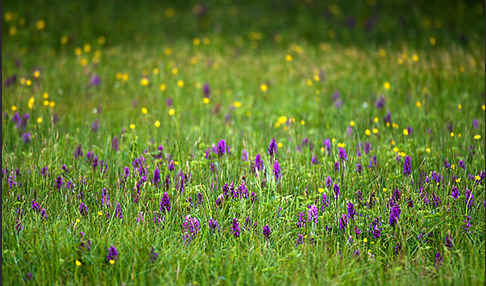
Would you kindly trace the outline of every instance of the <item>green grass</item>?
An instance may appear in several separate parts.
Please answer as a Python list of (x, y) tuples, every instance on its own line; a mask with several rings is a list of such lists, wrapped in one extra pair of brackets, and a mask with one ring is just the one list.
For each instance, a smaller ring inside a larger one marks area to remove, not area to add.
[[(197, 2), (186, 7), (148, 2), (120, 7), (118, 1), (88, 1), (83, 4), (34, 1), (28, 4), (9, 2), (3, 10), (2, 185), (2, 281), (6, 284), (197, 284), (201, 285), (266, 284), (320, 285), (333, 284), (452, 284), (483, 285), (485, 266), (485, 180), (473, 178), (485, 171), (484, 146), (484, 28), (478, 24), (484, 19), (481, 5), (434, 2), (427, 5), (366, 1), (360, 4), (348, 1), (324, 4), (313, 1), (289, 1), (282, 9), (277, 3), (252, 1), (245, 6), (225, 1), (209, 1), (206, 15), (196, 17)], [(215, 203), (225, 183), (239, 187), (244, 179), (249, 193), (255, 192), (258, 200), (226, 198), (220, 208)], [(187, 214), (200, 220), (200, 231), (189, 243), (182, 240), (182, 225)], [(139, 202), (133, 202), (139, 175), (131, 163), (143, 154), (148, 181), (141, 187)], [(399, 223), (391, 227), (389, 201), (395, 188), (401, 191)], [(272, 137), (280, 144), (276, 156), (283, 175), (278, 181), (272, 175), (273, 159), (266, 151)], [(153, 222), (164, 191), (170, 195), (171, 209), (158, 226)], [(230, 154), (205, 159), (205, 151), (223, 138), (230, 147)], [(307, 207), (315, 203), (319, 209), (318, 222), (296, 227), (300, 211), (307, 218)], [(340, 231), (338, 219), (347, 212), (347, 203), (352, 201), (358, 214)], [(85, 157), (90, 150), (109, 167), (101, 174)], [(25, 129), (17, 127), (12, 120), (14, 112), (31, 115)], [(182, 194), (176, 188), (179, 170), (191, 175)], [(348, 160), (335, 172), (339, 143), (348, 153)], [(254, 173), (251, 168), (256, 155), (261, 154), (266, 172)], [(369, 227), (375, 217), (381, 221), (381, 236), (374, 239)], [(342, 188), (336, 202), (333, 189), (324, 186), (327, 175)], [(105, 261), (111, 244), (120, 253), (113, 266)], [(403, 175), (404, 155), (411, 156), (412, 175)], [(233, 217), (240, 222), (241, 236), (235, 239), (231, 232)], [(372, 31), (366, 31), (365, 22), (375, 12), (378, 20)], [(101, 206), (102, 189), (109, 191), (111, 209)], [(160, 170), (162, 182), (158, 187), (151, 182), (155, 166)], [(212, 88), (209, 103), (204, 103), (202, 87), (206, 83)], [(369, 141), (371, 152), (357, 157), (356, 149)], [(45, 220), (31, 205), (33, 199), (47, 211)], [(208, 219), (217, 219), (221, 231), (210, 231)], [(321, 191), (329, 196), (330, 205), (321, 210)], [(474, 194), (474, 207), (467, 207), (466, 188)], [(327, 137), (333, 141), (331, 155), (321, 146)], [(433, 170), (443, 177), (439, 187), (431, 178)], [(114, 217), (115, 204), (121, 204), (123, 219)], [(100, 76), (101, 84), (93, 87), (89, 84), (93, 75)], [(75, 160), (74, 152), (81, 143), (84, 156)], [(351, 14), (357, 22), (353, 29), (345, 26)], [(453, 201), (451, 187), (457, 186), (461, 196)], [(57, 176), (63, 177), (64, 185), (60, 191), (55, 186)], [(383, 95), (386, 103), (382, 109), (376, 108), (376, 101)], [(79, 244), (91, 240), (91, 249), (79, 250)], [(272, 230), (269, 239), (261, 231), (267, 223)], [(15, 74), (17, 82), (7, 87), (4, 81)], [(447, 232), (452, 237), (453, 248), (444, 245)], [(149, 261), (152, 246), (159, 255), (154, 262)], [(88, 215), (80, 214), (80, 201), (87, 205)], [(24, 144), (23, 133), (30, 132), (33, 141)], [(124, 166), (131, 167), (127, 181), (123, 183)], [(336, 107), (333, 96), (338, 91), (342, 106)], [(119, 137), (119, 151), (112, 149), (112, 140)], [(156, 159), (158, 145), (163, 145), (163, 158)], [(90, 130), (94, 120), (100, 120), (98, 132)], [(176, 161), (175, 170), (168, 172), (169, 159)], [(383, 120), (389, 110), (392, 124), (387, 126)], [(465, 216), (470, 216), (471, 227), (465, 232)], [(39, 31), (35, 24), (44, 19), (46, 27)], [(377, 161), (376, 169), (368, 167), (373, 155)], [(241, 160), (243, 149), (247, 151), (250, 162)], [(428, 202), (420, 195), (420, 183), (427, 194)], [(169, 174), (170, 188), (165, 191), (163, 183)], [(71, 191), (64, 186), (70, 180), (75, 185)], [(357, 162), (364, 168), (360, 174), (355, 171)], [(244, 225), (248, 216), (256, 227)], [(197, 204), (197, 193), (203, 196), (203, 204)], [(47, 176), (41, 176), (42, 167), (48, 166)], [(303, 244), (296, 244), (299, 233), (303, 235)], [(310, 164), (313, 155), (320, 161), (317, 165)], [(403, 135), (407, 127), (414, 129), (410, 135)], [(436, 207), (433, 202), (434, 195), (441, 200)], [(313, 147), (301, 144), (306, 137)], [(437, 251), (443, 259), (435, 264)], [(375, 195), (374, 205), (365, 204)], [(465, 161), (465, 169), (459, 167), (459, 160)], [(445, 158), (453, 165), (444, 167)], [(145, 75), (149, 84), (141, 85)], [(20, 220), (22, 231), (15, 230)], [(355, 236), (354, 226), (362, 231)], [(45, 99), (54, 106), (44, 106)], [(142, 212), (143, 222), (136, 222)], [(10, 187), (9, 179), (18, 183)]]

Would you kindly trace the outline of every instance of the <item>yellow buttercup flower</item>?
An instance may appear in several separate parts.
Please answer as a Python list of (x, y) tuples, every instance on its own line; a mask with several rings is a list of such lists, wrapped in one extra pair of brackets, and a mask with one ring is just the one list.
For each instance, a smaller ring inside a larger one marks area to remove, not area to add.
[(161, 84), (160, 87), (160, 89), (162, 92), (166, 90), (166, 85), (165, 84)]
[(35, 70), (33, 74), (34, 78), (36, 78), (36, 79), (40, 77), (40, 71), (39, 70)]
[(52, 100), (49, 104), (49, 105), (51, 108), (55, 107), (56, 103), (53, 101)]
[(17, 109), (18, 108), (14, 105), (13, 106), (12, 104), (11, 109), (14, 113)]
[(373, 134), (377, 134), (379, 132), (377, 128), (373, 128), (372, 132), (373, 130)]
[(312, 86), (313, 84), (312, 80), (310, 79), (309, 78), (306, 82), (307, 86)]
[(203, 99), (203, 103), (205, 104), (209, 104), (210, 100), (209, 98), (205, 97)]
[(111, 259), (110, 258), (109, 262), (112, 266), (115, 262), (115, 260)]
[(457, 108), (460, 110), (462, 109), (462, 104), (458, 104)]
[(376, 123), (380, 122), (379, 121), (379, 118), (378, 117), (374, 117), (374, 120), (372, 120)]
[(158, 68), (154, 68), (153, 70), (153, 74), (156, 75), (160, 74), (159, 73), (159, 69)]
[(234, 107), (237, 108), (241, 107), (242, 105), (240, 101), (235, 101), (233, 104)]
[(431, 150), (430, 148), (426, 148), (425, 150), (428, 154), (429, 152), (430, 154)]
[(133, 130), (133, 128), (134, 130), (136, 126), (135, 125), (135, 124), (131, 124), (130, 123), (129, 128)]
[(413, 54), (412, 59), (414, 62), (418, 62), (419, 60), (419, 56), (417, 54)]
[(266, 92), (268, 90), (268, 86), (266, 84), (262, 84), (261, 83), (260, 88), (262, 92)]
[(46, 92), (43, 93), (43, 98), (46, 99), (50, 98), (49, 97), (49, 94)]
[(45, 21), (43, 20), (38, 20), (36, 23), (36, 27), (38, 31), (39, 29), (39, 31), (44, 29), (45, 27)]
[(371, 131), (368, 129), (365, 130), (365, 135), (370, 136), (371, 135)]
[(35, 101), (34, 97), (30, 97), (29, 101), (28, 102), (28, 107), (29, 109), (33, 109), (33, 104), (34, 106)]
[(300, 123), (301, 125), (305, 125), (305, 121), (303, 120), (301, 120)]
[(354, 121), (350, 121), (349, 125), (352, 127), (356, 126), (355, 125), (355, 122)]
[(100, 211), (97, 212), (98, 216), (102, 216), (104, 214)]
[(81, 265), (82, 267), (82, 263), (78, 260), (75, 261), (76, 266), (80, 267)]
[(154, 126), (157, 128), (161, 127), (160, 126), (160, 122), (161, 121), (157, 120), (154, 122)]
[(177, 83), (178, 86), (182, 88), (184, 85), (184, 81), (183, 80), (179, 80)]
[(83, 49), (85, 53), (89, 53), (91, 50), (91, 45), (89, 44), (85, 44), (83, 47)]
[(291, 55), (289, 54), (288, 53), (285, 57), (285, 59), (287, 62), (291, 62), (293, 59)]
[(4, 18), (5, 22), (10, 22), (12, 19), (13, 21), (14, 15), (12, 12), (8, 11), (4, 13)]
[(48, 100), (44, 100), (43, 105), (45, 106), (49, 106), (49, 101)]
[(172, 68), (171, 72), (173, 75), (177, 75), (178, 73), (178, 68)]
[(340, 143), (337, 144), (338, 147), (343, 148), (345, 147), (345, 143), (340, 142)]
[(60, 40), (61, 45), (66, 45), (68, 41), (69, 38), (66, 36), (62, 36)]
[(318, 192), (321, 193), (325, 192), (324, 191), (324, 189), (322, 188), (318, 188)]
[(450, 136), (453, 137), (454, 137), (455, 133), (454, 135), (454, 132), (450, 132)]
[(421, 108), (422, 104), (420, 101), (416, 101), (416, 106), (417, 108)]
[(143, 78), (140, 80), (140, 84), (143, 86), (148, 86), (149, 84), (149, 80), (147, 78)]
[(403, 134), (404, 136), (408, 136), (409, 134), (408, 129), (403, 129)]
[(27, 79), (26, 81), (26, 85), (29, 86), (31, 86), (32, 82), (30, 79)]
[(474, 136), (474, 139), (477, 140), (481, 139), (481, 135), (478, 134)]
[(171, 116), (175, 115), (175, 109), (174, 108), (170, 108), (168, 112), (169, 116)]
[(11, 26), (9, 29), (9, 35), (13, 36), (16, 35), (17, 31), (17, 28), (15, 26)]
[(146, 107), (142, 107), (141, 110), (142, 114), (144, 114), (144, 115), (148, 113), (148, 109)]
[(84, 67), (88, 64), (88, 60), (85, 58), (81, 58), (80, 60), (80, 64), (83, 68)]
[(389, 82), (385, 82), (384, 84), (384, 88), (387, 90), (390, 89), (390, 83)]
[(278, 148), (282, 148), (283, 147), (283, 143), (279, 142), (278, 141), (278, 145), (277, 143)]

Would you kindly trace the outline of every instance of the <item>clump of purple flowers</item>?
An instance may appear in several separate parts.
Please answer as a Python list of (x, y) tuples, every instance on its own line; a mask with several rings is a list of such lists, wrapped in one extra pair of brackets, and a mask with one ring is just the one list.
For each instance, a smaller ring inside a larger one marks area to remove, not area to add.
[(196, 236), (200, 231), (200, 224), (197, 218), (187, 215), (184, 220), (182, 227), (182, 234), (183, 232), (182, 238), (183, 240), (188, 242)]

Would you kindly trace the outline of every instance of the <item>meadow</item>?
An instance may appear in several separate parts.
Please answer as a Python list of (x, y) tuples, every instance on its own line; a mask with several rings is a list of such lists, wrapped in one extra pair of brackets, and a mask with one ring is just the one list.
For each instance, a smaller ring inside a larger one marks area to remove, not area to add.
[(133, 1), (34, 1), (6, 1), (2, 11), (2, 282), (6, 285), (239, 285), (424, 285), (483, 285), (485, 281), (485, 131), (484, 14), (481, 2), (428, 1), (424, 4), (402, 1), (230, 1), (180, 2)]

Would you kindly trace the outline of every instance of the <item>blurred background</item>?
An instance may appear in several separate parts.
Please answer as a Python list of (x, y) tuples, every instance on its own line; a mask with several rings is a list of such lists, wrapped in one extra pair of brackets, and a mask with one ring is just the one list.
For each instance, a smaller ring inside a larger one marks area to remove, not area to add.
[(230, 44), (238, 45), (246, 41), (258, 42), (258, 47), (302, 41), (314, 44), (330, 41), (349, 46), (399, 46), (404, 43), (415, 48), (430, 48), (432, 39), (440, 39), (432, 46), (456, 44), (466, 48), (471, 44), (484, 46), (484, 22), (483, 3), (479, 1), (451, 1), (435, 0), (423, 1), (391, 0), (383, 1), (375, 0), (353, 1), (282, 0), (264, 1), (251, 0), (165, 1), (135, 1), (113, 0), (59, 1), (51, 0), (18, 1), (10, 0), (3, 3), (3, 25), (4, 45), (19, 44), (32, 50), (46, 46), (57, 49), (63, 45), (73, 45), (97, 38), (104, 37), (107, 45), (157, 45), (163, 42), (174, 42), (206, 35), (219, 38)]

